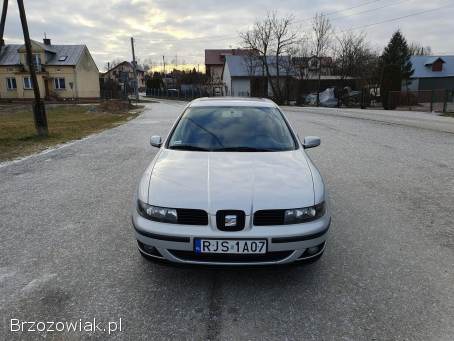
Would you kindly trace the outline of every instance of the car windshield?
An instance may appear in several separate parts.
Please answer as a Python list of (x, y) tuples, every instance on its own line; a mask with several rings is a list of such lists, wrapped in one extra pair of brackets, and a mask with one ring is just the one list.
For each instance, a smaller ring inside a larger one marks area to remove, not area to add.
[(254, 152), (281, 151), (292, 150), (296, 148), (294, 139), (281, 113), (277, 108), (269, 107), (196, 107), (187, 109), (174, 130), (167, 147), (171, 149), (206, 151), (225, 151)]

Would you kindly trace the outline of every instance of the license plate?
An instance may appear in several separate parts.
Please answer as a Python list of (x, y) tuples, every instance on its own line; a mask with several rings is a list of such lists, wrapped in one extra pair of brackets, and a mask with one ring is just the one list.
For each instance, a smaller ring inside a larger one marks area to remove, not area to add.
[(208, 253), (241, 254), (262, 254), (266, 253), (267, 249), (267, 240), (247, 240), (213, 239), (194, 239), (194, 247), (195, 253), (200, 254)]

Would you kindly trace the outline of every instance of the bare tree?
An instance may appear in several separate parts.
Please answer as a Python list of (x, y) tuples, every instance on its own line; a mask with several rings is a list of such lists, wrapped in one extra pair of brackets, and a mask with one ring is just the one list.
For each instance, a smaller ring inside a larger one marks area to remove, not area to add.
[(378, 53), (372, 51), (364, 33), (357, 33), (351, 32), (346, 32), (336, 37), (336, 44), (334, 48), (334, 54), (335, 58), (334, 69), (335, 73), (340, 76), (341, 80), (345, 86), (345, 80), (349, 78), (354, 79), (360, 84), (361, 88), (376, 88), (378, 83), (374, 79), (378, 66)]
[(260, 71), (262, 70), (261, 66), (262, 66), (261, 60), (259, 59), (257, 54), (254, 53), (254, 51), (250, 51), (250, 52), (245, 54), (244, 57), (244, 63), (247, 70), (249, 76), (252, 77), (259, 75), (260, 75)]
[(361, 76), (362, 74), (362, 83), (365, 88), (369, 89), (369, 94), (375, 97), (379, 97), (379, 92), (381, 76), (381, 72), (379, 60), (380, 60), (380, 51), (376, 50), (369, 49), (365, 56)]
[[(272, 42), (272, 34), (271, 23), (269, 19), (269, 14), (264, 20), (260, 21), (256, 21), (252, 29), (246, 32), (240, 33), (240, 36), (245, 46), (250, 49), (257, 52), (257, 58), (260, 62), (261, 67), (262, 71), (262, 75), (266, 77), (267, 84), (270, 79), (269, 67), (268, 69), (267, 58)], [(253, 65), (254, 61), (251, 59), (254, 58), (250, 56), (246, 59), (249, 59), (249, 64)], [(252, 71), (252, 67), (249, 67), (248, 70)]]
[(366, 39), (365, 33), (344, 32), (342, 35), (336, 37), (336, 41), (337, 43), (334, 49), (335, 59), (335, 64), (336, 72), (341, 78), (343, 80), (349, 77), (356, 78), (360, 78), (363, 76), (371, 51)]
[(409, 45), (409, 49), (410, 55), (417, 56), (428, 56), (432, 55), (432, 50), (430, 46), (424, 46), (421, 44), (417, 42), (413, 42)]
[(257, 57), (261, 64), (263, 74), (266, 78), (267, 82), (272, 88), (273, 96), (277, 102), (283, 102), (283, 94), (281, 74), (282, 70), (282, 58), (297, 41), (297, 34), (292, 29), (293, 16), (278, 17), (275, 11), (267, 14), (263, 20), (257, 20), (254, 24), (252, 29), (246, 32), (241, 33), (240, 36), (245, 46), (257, 53)]
[(292, 71), (292, 65), (289, 56), (290, 52), (297, 42), (297, 34), (291, 28), (293, 20), (293, 16), (289, 16), (281, 18), (277, 18), (275, 14), (272, 17), (272, 35), (275, 41), (274, 55), (275, 57), (274, 66), (276, 70), (276, 83), (277, 97), (281, 102), (284, 98), (283, 89), (281, 82), (281, 71), (284, 75), (285, 87), (287, 99), (288, 101), (288, 83), (290, 75)]
[(312, 55), (310, 40), (310, 38), (306, 33), (290, 51), (289, 49), (289, 53), (292, 57), (292, 60), (294, 65), (294, 69), (301, 80), (307, 79), (309, 76), (309, 69), (307, 66), (308, 61)]
[(294, 62), (295, 52), (295, 47), (287, 51), (286, 55), (281, 57), (280, 66), (282, 72), (284, 83), (282, 88), (283, 90), (283, 98), (286, 104), (288, 104), (290, 97), (294, 98), (294, 96), (290, 96), (291, 92), (291, 88), (292, 90), (296, 80), (295, 77), (297, 74), (296, 66)]
[(264, 70), (262, 66), (262, 62), (255, 50), (249, 50), (249, 52), (244, 55), (243, 60), (244, 65), (247, 71), (248, 75), (250, 79), (250, 85), (251, 93), (248, 95), (252, 95), (254, 92), (254, 90), (259, 90), (261, 96), (265, 97), (267, 96), (266, 92), (266, 88), (267, 87), (263, 86)]
[(294, 46), (289, 49), (289, 53), (290, 59), (292, 66), (292, 71), (297, 80), (295, 89), (296, 101), (300, 105), (303, 101), (303, 94), (306, 90), (308, 84), (307, 81), (311, 75), (309, 64), (312, 54), (311, 48), (312, 46), (312, 42), (311, 38), (308, 33), (303, 33), (303, 36), (299, 38), (297, 42)]
[(321, 13), (317, 13), (314, 17), (312, 21), (312, 35), (313, 55), (318, 61), (318, 78), (317, 101), (317, 106), (319, 106), (320, 101), (319, 97), (322, 66), (322, 59), (327, 53), (331, 45), (333, 30), (332, 26), (329, 19), (325, 14)]

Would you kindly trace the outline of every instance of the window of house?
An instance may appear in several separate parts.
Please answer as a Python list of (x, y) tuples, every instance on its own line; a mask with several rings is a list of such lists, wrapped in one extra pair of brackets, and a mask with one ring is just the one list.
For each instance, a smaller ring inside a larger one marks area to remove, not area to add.
[(66, 61), (67, 57), (68, 56), (60, 56), (58, 60), (59, 61)]
[(54, 83), (55, 89), (59, 89), (61, 90), (66, 88), (65, 85), (65, 78), (54, 78)]
[(6, 79), (7, 83), (7, 89), (10, 90), (16, 90), (17, 88), (17, 86), (16, 79), (12, 77), (9, 77)]
[(32, 89), (32, 82), (31, 77), (27, 76), (23, 78), (24, 85), (24, 89), (28, 90)]
[(40, 72), (42, 71), (41, 58), (40, 54), (33, 54), (32, 57), (34, 67), (36, 72)]

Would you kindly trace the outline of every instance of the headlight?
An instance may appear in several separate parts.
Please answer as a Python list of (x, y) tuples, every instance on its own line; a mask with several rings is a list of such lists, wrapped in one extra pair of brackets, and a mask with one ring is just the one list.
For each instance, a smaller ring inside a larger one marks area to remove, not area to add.
[(169, 223), (178, 223), (177, 214), (177, 210), (173, 208), (168, 208), (160, 207), (149, 205), (138, 199), (138, 205), (137, 209), (139, 214), (145, 218), (155, 221)]
[(286, 210), (284, 217), (284, 224), (294, 224), (306, 222), (310, 221), (315, 220), (323, 216), (325, 212), (325, 203), (323, 202), (311, 207), (302, 208)]

